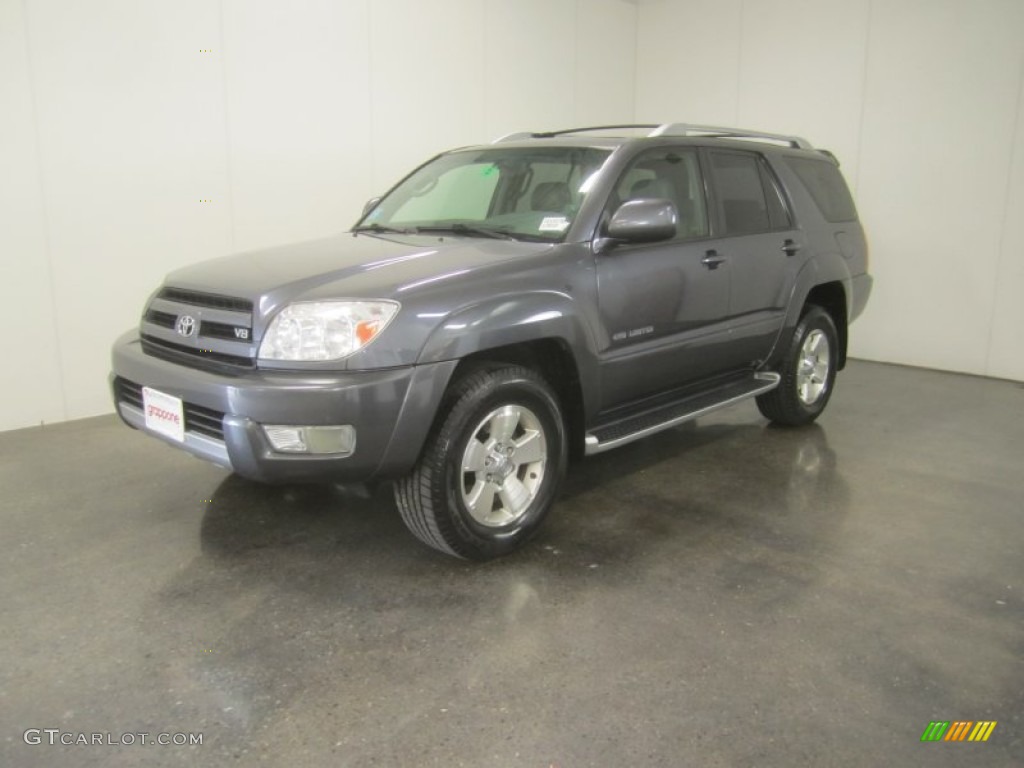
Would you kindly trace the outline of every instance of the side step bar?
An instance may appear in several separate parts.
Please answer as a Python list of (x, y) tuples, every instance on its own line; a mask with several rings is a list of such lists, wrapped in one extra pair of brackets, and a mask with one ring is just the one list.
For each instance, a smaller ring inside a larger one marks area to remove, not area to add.
[(709, 392), (693, 396), (623, 420), (599, 427), (585, 437), (585, 455), (598, 454), (643, 438), (767, 392), (777, 387), (781, 378), (779, 374), (772, 372), (757, 372), (748, 378)]

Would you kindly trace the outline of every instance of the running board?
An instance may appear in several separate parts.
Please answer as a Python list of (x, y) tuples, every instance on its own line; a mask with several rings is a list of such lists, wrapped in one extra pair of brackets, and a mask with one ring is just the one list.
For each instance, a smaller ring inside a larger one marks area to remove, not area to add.
[(771, 372), (758, 372), (745, 379), (706, 393), (695, 395), (641, 414), (597, 428), (585, 437), (585, 455), (598, 454), (673, 427), (772, 390), (778, 386), (781, 375)]

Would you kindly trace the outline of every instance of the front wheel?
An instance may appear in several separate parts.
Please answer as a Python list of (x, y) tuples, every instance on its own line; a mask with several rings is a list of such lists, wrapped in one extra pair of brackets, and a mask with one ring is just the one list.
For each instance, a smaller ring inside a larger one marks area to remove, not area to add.
[(547, 383), (536, 373), (519, 365), (478, 369), (456, 380), (413, 473), (395, 484), (395, 500), (403, 520), (413, 534), (429, 546), (455, 556), (482, 560), (501, 556), (517, 548), (535, 533), (554, 501), (567, 463), (567, 441), (559, 401)]
[(779, 370), (781, 378), (778, 388), (756, 398), (757, 406), (762, 414), (775, 423), (788, 426), (798, 426), (812, 422), (823, 412), (832, 394), (838, 359), (838, 342), (836, 329), (830, 314), (820, 307), (811, 306), (803, 315), (794, 332)]

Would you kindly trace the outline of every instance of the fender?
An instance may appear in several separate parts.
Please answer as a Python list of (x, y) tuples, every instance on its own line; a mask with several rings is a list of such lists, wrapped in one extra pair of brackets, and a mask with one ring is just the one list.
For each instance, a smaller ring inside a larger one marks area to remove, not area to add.
[(771, 368), (780, 361), (786, 350), (785, 340), (789, 339), (799, 322), (802, 310), (810, 293), (816, 286), (832, 282), (841, 282), (845, 294), (848, 323), (851, 304), (852, 278), (847, 262), (839, 253), (828, 252), (806, 261), (796, 275), (787, 304), (785, 319), (766, 359), (761, 368)]
[(546, 339), (561, 340), (576, 361), (585, 407), (599, 401), (594, 388), (599, 380), (591, 337), (579, 315), (579, 306), (568, 293), (540, 289), (533, 292), (495, 296), (476, 304), (465, 306), (446, 316), (428, 335), (416, 358), (414, 379), (381, 463), (371, 479), (375, 481), (404, 475), (415, 464), (459, 361), (470, 355), (504, 346)]
[(583, 318), (580, 304), (569, 293), (547, 290), (537, 290), (525, 293), (500, 295), (455, 311), (446, 317), (430, 334), (419, 354), (416, 364), (422, 364), (461, 359), (473, 354), (500, 347), (547, 339), (563, 341), (576, 363), (582, 390), (584, 413), (589, 414), (599, 400), (596, 389), (598, 380), (596, 348), (590, 328)]

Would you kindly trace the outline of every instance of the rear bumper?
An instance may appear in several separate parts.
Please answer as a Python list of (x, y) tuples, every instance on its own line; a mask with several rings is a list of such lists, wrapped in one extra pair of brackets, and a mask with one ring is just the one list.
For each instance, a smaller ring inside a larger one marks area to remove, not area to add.
[[(398, 476), (409, 471), (416, 461), (455, 365), (455, 361), (367, 372), (292, 372), (252, 370), (236, 376), (198, 370), (144, 354), (136, 331), (120, 337), (112, 350), (111, 385), (118, 414), (127, 424), (187, 452), (257, 481), (326, 481), (359, 482)], [(356, 450), (349, 456), (286, 454), (273, 450), (262, 429), (263, 424), (288, 425), (352, 425), (356, 431)], [(186, 405), (186, 427), (184, 443), (146, 429), (143, 411), (125, 392), (136, 386), (153, 388), (182, 399)], [(202, 408), (204, 426), (189, 427), (189, 406)], [(217, 416), (221, 414), (219, 434), (216, 426)]]
[(851, 278), (851, 288), (850, 292), (851, 298), (850, 315), (849, 319), (851, 322), (859, 316), (863, 311), (870, 296), (873, 285), (873, 277), (869, 274), (865, 273)]

